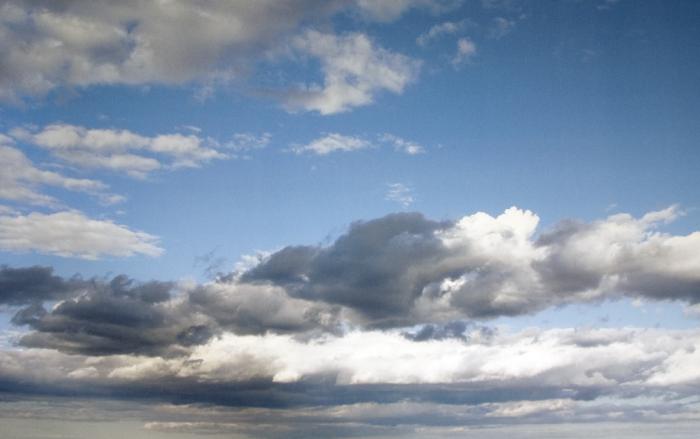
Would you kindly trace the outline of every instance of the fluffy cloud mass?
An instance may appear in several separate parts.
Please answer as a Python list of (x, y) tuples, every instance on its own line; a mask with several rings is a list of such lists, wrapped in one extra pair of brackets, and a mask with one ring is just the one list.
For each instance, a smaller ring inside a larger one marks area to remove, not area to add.
[(256, 63), (262, 60), (279, 59), (286, 46), (286, 40), (291, 37), (293, 49), (301, 55), (316, 58), (320, 61), (324, 78), (323, 84), (310, 84), (290, 92), (277, 94), (287, 108), (317, 111), (323, 114), (336, 113), (373, 102), (375, 93), (383, 91), (399, 93), (416, 77), (418, 61), (379, 47), (364, 34), (356, 33), (340, 36), (315, 30), (298, 31), (306, 26), (326, 27), (336, 14), (359, 15), (370, 21), (393, 21), (412, 8), (424, 8), (436, 13), (447, 10), (455, 3), (435, 0), (374, 2), (339, 0), (330, 1), (302, 0), (239, 2), (222, 1), (206, 2), (174, 1), (163, 3), (131, 0), (124, 2), (97, 1), (88, 3), (77, 1), (58, 2), (11, 0), (0, 5), (0, 53), (4, 62), (0, 74), (0, 99), (14, 101), (30, 96), (40, 96), (60, 87), (81, 87), (116, 84), (177, 84), (196, 83), (210, 89), (217, 84), (228, 83), (244, 78), (254, 71)]
[(293, 427), (302, 437), (320, 425), (330, 426), (324, 435), (368, 434), (410, 417), (415, 425), (433, 428), (517, 421), (537, 423), (625, 420), (665, 421), (698, 418), (700, 412), (694, 399), (700, 378), (697, 367), (700, 337), (696, 330), (642, 329), (528, 329), (516, 331), (485, 325), (490, 318), (531, 313), (553, 306), (627, 297), (699, 303), (700, 262), (696, 254), (700, 232), (674, 236), (660, 230), (681, 213), (676, 206), (639, 217), (619, 213), (593, 222), (565, 221), (539, 234), (537, 214), (512, 207), (496, 217), (480, 212), (452, 221), (432, 221), (416, 213), (402, 213), (355, 224), (328, 246), (290, 246), (260, 258), (256, 263), (203, 284), (187, 282), (138, 282), (123, 275), (107, 278), (60, 277), (47, 267), (0, 268), (0, 307), (13, 313), (14, 345), (0, 350), (0, 383), (7, 392), (59, 395), (67, 391), (88, 397), (104, 394), (235, 407), (261, 407), (236, 419), (203, 417), (195, 409), (174, 420), (162, 415), (145, 425), (151, 430), (223, 432), (262, 437), (284, 437), (276, 427), (259, 426), (268, 409), (283, 406), (298, 416), (309, 416), (305, 407), (316, 406), (318, 417), (307, 423), (283, 421), (285, 435)]
[(290, 246), (272, 255), (243, 276), (244, 281), (281, 285), (293, 296), (346, 306), (359, 313), (374, 325), (387, 326), (464, 318), (483, 318), (530, 313), (551, 306), (577, 302), (588, 302), (623, 296), (698, 301), (700, 261), (692, 250), (699, 244), (700, 232), (695, 232), (685, 236), (672, 236), (658, 231), (659, 225), (676, 217), (679, 209), (672, 207), (662, 211), (650, 213), (638, 219), (626, 214), (618, 214), (593, 223), (565, 222), (535, 237), (539, 218), (533, 212), (512, 208), (495, 217), (479, 212), (454, 222), (435, 222), (416, 214), (397, 214), (353, 225), (348, 232), (328, 247)]
[[(149, 284), (140, 285), (123, 277), (107, 280), (60, 280), (36, 267), (41, 276), (31, 276), (20, 269), (5, 268), (2, 303), (26, 305), (15, 320), (36, 330), (22, 339), (25, 344), (78, 352), (117, 351), (137, 326), (143, 338), (121, 347), (124, 351), (156, 354), (206, 342), (213, 336), (227, 333), (246, 334), (295, 334), (307, 337), (325, 333), (340, 334), (351, 328), (402, 328), (427, 324), (419, 332), (406, 334), (414, 340), (461, 338), (464, 327), (454, 322), (529, 314), (554, 306), (630, 297), (654, 300), (680, 300), (692, 305), (700, 302), (700, 260), (692, 249), (697, 249), (700, 232), (678, 237), (656, 231), (660, 223), (672, 220), (679, 212), (675, 206), (638, 219), (624, 213), (589, 223), (564, 222), (535, 238), (538, 217), (533, 212), (512, 208), (496, 217), (480, 212), (453, 222), (433, 222), (416, 213), (402, 213), (352, 225), (347, 233), (328, 246), (292, 246), (266, 256), (251, 268), (226, 275), (203, 285), (158, 284), (158, 300), (146, 299), (140, 291), (151, 291)], [(0, 245), (15, 250), (34, 248), (47, 252), (93, 258), (105, 254), (125, 255), (139, 253), (154, 256), (160, 253), (152, 237), (111, 223), (97, 222), (73, 213), (49, 215), (33, 214), (18, 220), (6, 218), (0, 225)], [(36, 223), (52, 221), (51, 234), (34, 233)], [(52, 299), (65, 301), (48, 311), (37, 305)], [(82, 241), (62, 236), (80, 236), (73, 229), (90, 230)], [(107, 309), (111, 310), (108, 329), (103, 328)]]

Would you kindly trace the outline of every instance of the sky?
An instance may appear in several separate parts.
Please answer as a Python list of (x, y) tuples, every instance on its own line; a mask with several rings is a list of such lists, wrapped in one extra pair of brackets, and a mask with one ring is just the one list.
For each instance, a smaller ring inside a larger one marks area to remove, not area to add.
[(700, 426), (700, 123), (700, 3), (680, 0), (424, 0), (98, 1), (0, 0), (0, 426), (12, 438), (377, 438), (582, 438), (591, 436), (692, 439)]

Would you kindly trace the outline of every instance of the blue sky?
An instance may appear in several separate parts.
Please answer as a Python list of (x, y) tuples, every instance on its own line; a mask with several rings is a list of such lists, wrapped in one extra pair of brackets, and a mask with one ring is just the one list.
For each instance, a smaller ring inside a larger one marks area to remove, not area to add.
[[(231, 2), (50, 3), (13, 0), (0, 4), (0, 155), (0, 255), (6, 291), (0, 303), (1, 343), (17, 365), (42, 352), (55, 352), (55, 364), (74, 364), (75, 358), (106, 363), (110, 355), (165, 362), (180, 355), (212, 358), (232, 340), (256, 333), (263, 349), (287, 333), (305, 337), (337, 337), (338, 349), (349, 342), (343, 331), (379, 331), (385, 338), (435, 324), (435, 334), (461, 321), (462, 337), (435, 337), (440, 344), (475, 338), (481, 326), (524, 337), (523, 331), (536, 330), (566, 346), (560, 331), (610, 329), (603, 336), (623, 343), (636, 338), (655, 356), (649, 329), (698, 345), (700, 187), (697, 171), (700, 167), (699, 3), (689, 1), (573, 0), (568, 1), (462, 0)], [(61, 305), (93, 295), (109, 303), (133, 298), (166, 283), (170, 300), (143, 305), (121, 304), (114, 322), (147, 312), (188, 327), (177, 334), (178, 343), (152, 348), (151, 342), (174, 328), (160, 328), (147, 345), (115, 347), (116, 341), (82, 320), (62, 332), (41, 319), (62, 319)], [(517, 401), (488, 400), (482, 404), (514, 404), (515, 413), (536, 398), (546, 402), (524, 411), (524, 423), (568, 422), (562, 406), (602, 422), (598, 412), (561, 393), (547, 399), (533, 387), (530, 397)], [(687, 396), (666, 381), (697, 388), (697, 375), (671, 347), (661, 367), (686, 378), (649, 377), (639, 396), (665, 389), (680, 400)], [(260, 287), (260, 308), (240, 321), (216, 313), (250, 292)], [(360, 396), (357, 401), (392, 406), (402, 401), (424, 401), (430, 378), (403, 378), (417, 387), (395, 402)], [(689, 420), (698, 414), (694, 402), (672, 406), (651, 402), (659, 423), (675, 414)], [(42, 377), (37, 382), (52, 402), (61, 386), (86, 386), (85, 382)], [(0, 362), (0, 391), (22, 394), (21, 379)], [(291, 373), (279, 379), (308, 386), (323, 369)], [(333, 317), (335, 325), (294, 321), (301, 312)], [(96, 348), (65, 334), (76, 332), (104, 338)], [(20, 324), (19, 313), (43, 302), (43, 312)], [(109, 281), (121, 273), (133, 280), (121, 290)], [(395, 385), (377, 370), (366, 383)], [(416, 242), (394, 254), (397, 239), (408, 236)], [(633, 424), (641, 418), (628, 406), (620, 417)], [(515, 349), (514, 335), (502, 335), (496, 344)], [(50, 288), (41, 266), (57, 277)], [(570, 386), (597, 386), (571, 377)], [(397, 227), (396, 235), (384, 243), (385, 231)], [(428, 298), (435, 288), (450, 299)], [(454, 417), (448, 425), (476, 421)], [(182, 338), (207, 333), (195, 343)], [(166, 304), (178, 317), (157, 308)], [(188, 413), (195, 423), (202, 413)], [(434, 437), (451, 437), (437, 429)]]

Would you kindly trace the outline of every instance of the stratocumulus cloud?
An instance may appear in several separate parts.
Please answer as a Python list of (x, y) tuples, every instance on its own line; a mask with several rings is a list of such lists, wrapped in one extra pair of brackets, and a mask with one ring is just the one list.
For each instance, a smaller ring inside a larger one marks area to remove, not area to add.
[[(233, 407), (326, 407), (362, 417), (346, 433), (365, 434), (415, 410), (418, 424), (430, 427), (479, 423), (478, 419), (523, 420), (540, 423), (577, 421), (574, 414), (586, 414), (587, 419), (607, 420), (610, 403), (616, 405), (618, 419), (651, 420), (697, 416), (697, 408), (690, 399), (700, 378), (696, 367), (700, 337), (695, 330), (641, 329), (531, 329), (515, 331), (487, 325), (491, 318), (533, 313), (554, 306), (629, 297), (697, 303), (699, 261), (694, 254), (699, 234), (669, 235), (661, 229), (681, 213), (675, 206), (638, 217), (620, 213), (592, 222), (565, 221), (538, 233), (536, 213), (512, 207), (496, 217), (480, 212), (452, 221), (432, 221), (417, 213), (400, 213), (354, 224), (330, 245), (288, 247), (261, 257), (251, 266), (200, 285), (189, 282), (138, 282), (122, 274), (109, 278), (59, 277), (48, 267), (2, 267), (0, 274), (0, 304), (13, 311), (17, 346), (0, 353), (0, 383), (7, 392), (59, 395), (69, 391), (88, 397), (110, 394), (136, 400), (154, 394), (165, 402), (213, 403)], [(230, 432), (275, 438), (279, 431), (255, 426), (262, 414), (245, 416), (235, 424), (190, 413), (185, 421), (148, 423), (148, 430)], [(328, 412), (300, 431), (308, 434), (321, 423), (338, 423), (337, 412)], [(645, 397), (644, 403), (625, 404), (621, 401)], [(335, 426), (326, 434), (337, 435), (346, 427)], [(450, 404), (459, 404), (466, 410), (452, 413)], [(366, 415), (364, 407), (373, 407), (374, 416)], [(433, 413), (442, 413), (436, 426)], [(594, 248), (596, 258), (585, 257)]]

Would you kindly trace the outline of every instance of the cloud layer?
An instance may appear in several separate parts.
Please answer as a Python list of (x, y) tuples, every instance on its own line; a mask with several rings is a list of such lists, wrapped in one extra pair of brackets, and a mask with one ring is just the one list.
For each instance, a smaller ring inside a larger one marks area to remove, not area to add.
[[(257, 263), (204, 284), (185, 282), (138, 282), (123, 275), (107, 278), (59, 277), (48, 267), (0, 268), (0, 307), (11, 312), (15, 332), (0, 352), (0, 390), (16, 394), (115, 396), (132, 400), (147, 398), (171, 402), (238, 407), (237, 421), (207, 416), (188, 405), (176, 420), (162, 414), (145, 425), (149, 430), (232, 433), (262, 437), (288, 437), (290, 430), (303, 437), (315, 432), (334, 438), (349, 434), (415, 434), (414, 428), (439, 429), (484, 424), (637, 421), (663, 422), (700, 419), (697, 396), (700, 335), (696, 330), (640, 329), (527, 329), (514, 332), (484, 322), (493, 317), (531, 313), (553, 306), (630, 297), (698, 304), (698, 232), (674, 236), (660, 230), (681, 213), (675, 206), (638, 217), (620, 213), (592, 222), (565, 221), (538, 234), (538, 217), (532, 212), (511, 207), (497, 217), (480, 212), (452, 221), (432, 221), (416, 213), (402, 213), (353, 224), (345, 234), (326, 246), (291, 246), (259, 258)], [(285, 415), (307, 417), (314, 406), (315, 417), (305, 422), (272, 419), (270, 409), (285, 407)], [(395, 430), (409, 420), (410, 428)]]

